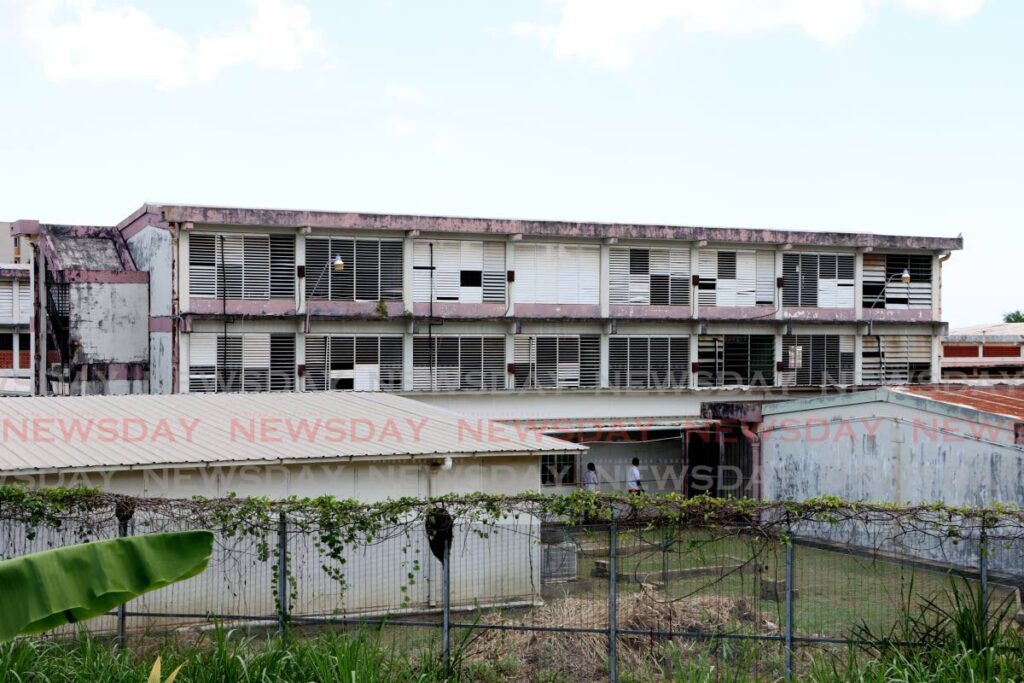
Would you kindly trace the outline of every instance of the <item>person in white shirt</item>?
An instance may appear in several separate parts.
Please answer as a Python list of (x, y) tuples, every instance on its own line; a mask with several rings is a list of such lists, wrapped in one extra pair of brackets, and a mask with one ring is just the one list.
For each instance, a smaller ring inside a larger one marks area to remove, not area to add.
[(643, 492), (643, 488), (641, 480), (639, 467), (640, 461), (638, 457), (634, 457), (632, 460), (632, 465), (629, 472), (628, 483), (628, 488), (630, 493), (638, 494)]
[(584, 474), (583, 488), (588, 491), (598, 491), (599, 487), (599, 480), (595, 464), (591, 462), (587, 464)]

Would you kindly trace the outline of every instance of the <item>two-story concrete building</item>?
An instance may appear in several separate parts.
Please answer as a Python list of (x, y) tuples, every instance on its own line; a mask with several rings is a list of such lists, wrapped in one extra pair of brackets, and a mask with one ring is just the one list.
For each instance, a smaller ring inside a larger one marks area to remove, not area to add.
[[(679, 489), (685, 462), (737, 460), (749, 472), (757, 444), (732, 455), (701, 414), (701, 403), (763, 399), (844, 387), (930, 381), (939, 377), (942, 263), (963, 240), (847, 233), (486, 219), (247, 209), (147, 204), (114, 227), (57, 226), (18, 220), (12, 232), (32, 244), (37, 300), (52, 303), (54, 286), (69, 294), (67, 311), (45, 304), (37, 310), (36, 359), (62, 340), (60, 372), (36, 369), (35, 393), (319, 391), (396, 391), (471, 416), (519, 422), (591, 444), (590, 457), (624, 477), (625, 454), (640, 454), (646, 465), (663, 464), (668, 475), (651, 489)], [(576, 484), (580, 462), (548, 462), (542, 481), (553, 486)], [(66, 335), (42, 333), (63, 325)]]

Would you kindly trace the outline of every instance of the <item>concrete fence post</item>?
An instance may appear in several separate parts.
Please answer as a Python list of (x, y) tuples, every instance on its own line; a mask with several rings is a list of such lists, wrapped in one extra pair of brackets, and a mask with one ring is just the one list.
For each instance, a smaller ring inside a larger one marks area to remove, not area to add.
[(608, 665), (610, 682), (614, 683), (618, 680), (617, 675), (617, 526), (613, 519), (609, 527), (609, 596), (608, 619), (609, 623), (608, 630)]
[(987, 532), (984, 519), (983, 524), (979, 534), (979, 567), (980, 589), (980, 597), (981, 607), (984, 611), (985, 618), (987, 621), (988, 611), (988, 555)]
[[(127, 538), (130, 534), (130, 522), (133, 516), (134, 511), (132, 507), (126, 504), (118, 503), (115, 508), (115, 516), (118, 521), (118, 538)], [(126, 635), (127, 607), (127, 603), (123, 603), (117, 607), (117, 632), (116, 641), (119, 646), (123, 645)]]

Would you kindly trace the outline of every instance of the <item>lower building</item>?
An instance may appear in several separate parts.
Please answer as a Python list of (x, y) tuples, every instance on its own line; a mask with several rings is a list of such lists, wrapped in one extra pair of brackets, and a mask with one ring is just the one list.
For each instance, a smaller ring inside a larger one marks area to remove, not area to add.
[(1024, 323), (995, 323), (951, 330), (942, 340), (941, 370), (943, 381), (995, 380), (999, 381), (1024, 379)]

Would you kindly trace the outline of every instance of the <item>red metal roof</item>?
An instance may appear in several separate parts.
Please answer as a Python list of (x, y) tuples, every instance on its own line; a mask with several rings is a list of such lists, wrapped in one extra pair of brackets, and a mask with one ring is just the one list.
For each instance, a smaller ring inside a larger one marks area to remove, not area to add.
[(893, 387), (894, 390), (932, 400), (949, 404), (967, 407), (989, 413), (1024, 420), (1024, 385), (969, 386), (965, 385), (920, 385), (916, 386)]

